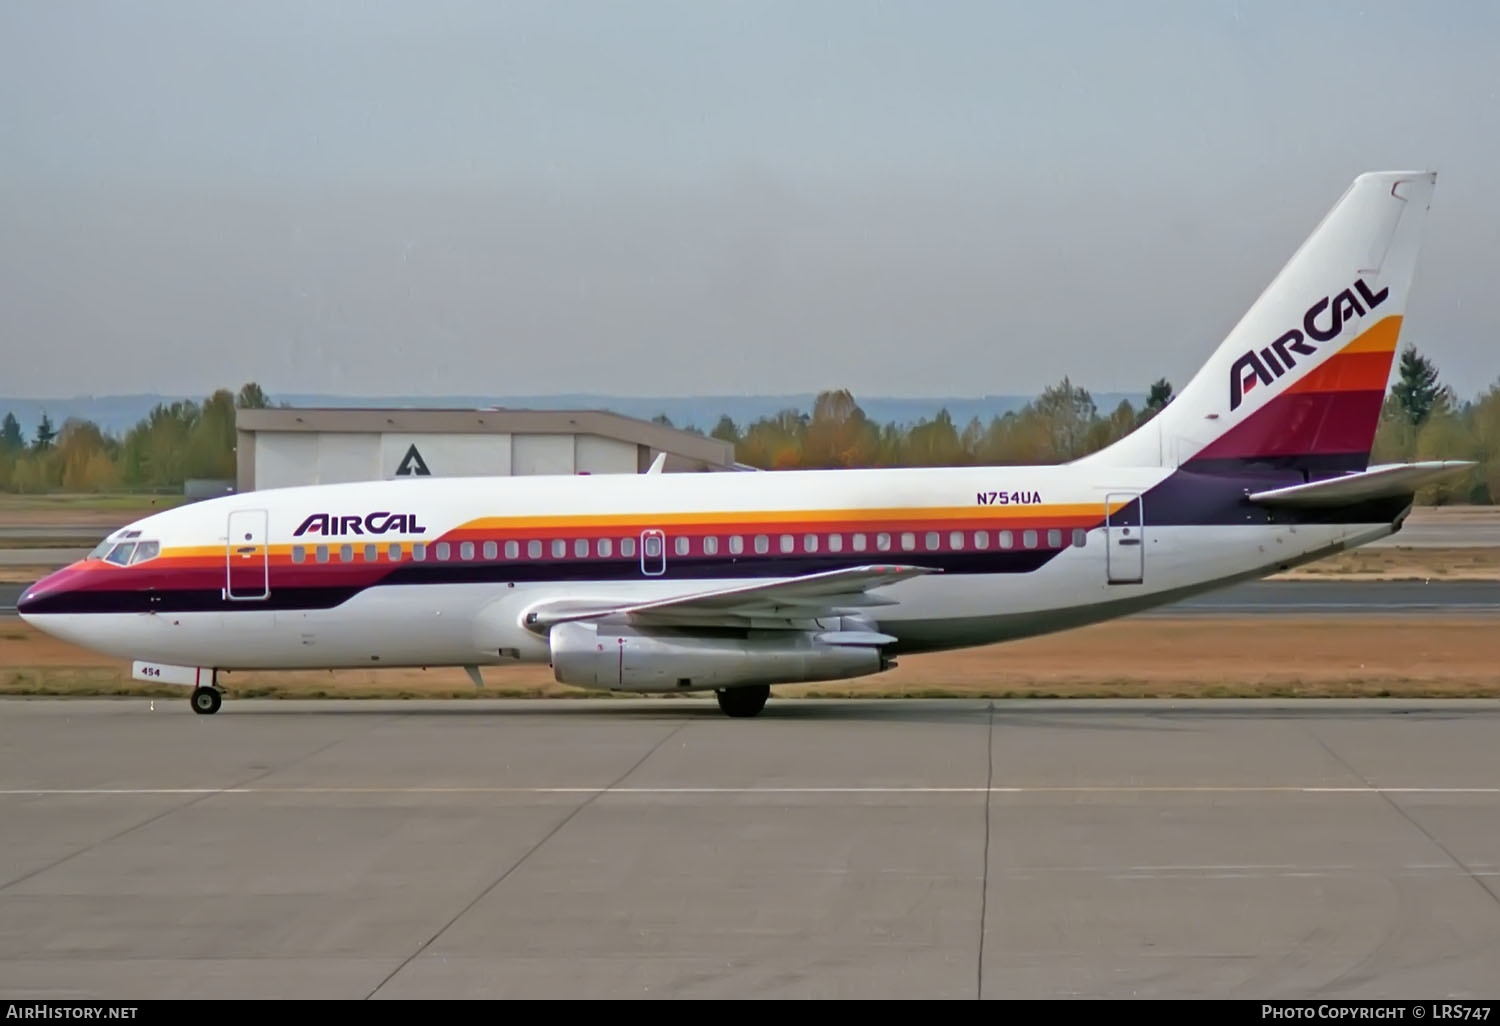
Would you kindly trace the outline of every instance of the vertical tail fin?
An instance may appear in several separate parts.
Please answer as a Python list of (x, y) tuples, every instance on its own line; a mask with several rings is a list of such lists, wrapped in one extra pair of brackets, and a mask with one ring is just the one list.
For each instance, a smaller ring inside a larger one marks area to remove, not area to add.
[(1436, 172), (1382, 172), (1359, 175), (1192, 380), (1163, 411), (1132, 434), (1079, 462), (1105, 465), (1168, 466), (1199, 470), (1296, 469), (1311, 477), (1366, 468), (1407, 303), (1423, 229), (1435, 184)]

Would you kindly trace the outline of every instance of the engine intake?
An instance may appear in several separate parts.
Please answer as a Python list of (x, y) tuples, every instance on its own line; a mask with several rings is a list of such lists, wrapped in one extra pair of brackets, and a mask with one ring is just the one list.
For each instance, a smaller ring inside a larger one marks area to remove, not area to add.
[(647, 630), (621, 625), (572, 622), (555, 625), (550, 632), (551, 660), (557, 682), (582, 687), (643, 692), (703, 690), (753, 684), (787, 684), (842, 679), (878, 673), (893, 665), (871, 641), (882, 636), (865, 633), (852, 645), (838, 633), (785, 630), (723, 630), (654, 628)]

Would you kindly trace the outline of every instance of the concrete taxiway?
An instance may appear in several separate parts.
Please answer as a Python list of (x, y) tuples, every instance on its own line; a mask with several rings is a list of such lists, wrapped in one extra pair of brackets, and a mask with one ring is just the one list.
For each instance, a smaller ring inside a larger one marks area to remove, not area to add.
[(726, 720), (710, 700), (457, 701), (448, 703), (230, 702), (214, 717), (193, 716), (185, 700), (16, 700), (0, 703), (0, 989), (10, 999), (209, 997), (541, 998), (714, 997), (1494, 998), (1500, 933), (1500, 702), (887, 702), (773, 699), (760, 719)]

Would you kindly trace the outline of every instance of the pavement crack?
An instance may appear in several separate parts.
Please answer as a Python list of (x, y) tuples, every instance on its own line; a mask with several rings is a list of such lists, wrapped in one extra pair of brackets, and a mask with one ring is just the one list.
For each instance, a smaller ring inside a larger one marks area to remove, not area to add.
[(1482, 889), (1493, 902), (1500, 906), (1500, 895), (1479, 875), (1397, 802), (1383, 789), (1377, 786), (1334, 750), (1317, 734), (1310, 731), (1313, 737), (1324, 750), (1368, 788), (1376, 792), (1385, 803), (1419, 832)]
[(580, 813), (598, 799), (620, 785), (664, 745), (689, 725), (683, 721), (666, 734), (633, 764), (607, 785), (591, 794), (587, 799), (576, 806), (551, 829), (446, 922), (426, 941), (382, 979), (364, 998), (369, 1000), (434, 943), (461, 918), (501, 884), (533, 855), (564, 828)]
[(993, 785), (993, 735), (995, 706), (992, 699), (988, 706), (987, 752), (987, 773), (984, 804), (984, 832), (981, 901), (976, 979), (976, 999), (982, 999), (983, 987), (984, 947), (987, 916), (988, 872), (990, 861), (991, 815), (991, 800)]
[(166, 817), (228, 792), (246, 787), (274, 773), (279, 772), (318, 755), (341, 742), (342, 738), (336, 739), (281, 766), (268, 768), (209, 792), (197, 795), (182, 803), (173, 806), (112, 834), (94, 841), (70, 853), (12, 879), (0, 885), (0, 892), (54, 868), (161, 820)]

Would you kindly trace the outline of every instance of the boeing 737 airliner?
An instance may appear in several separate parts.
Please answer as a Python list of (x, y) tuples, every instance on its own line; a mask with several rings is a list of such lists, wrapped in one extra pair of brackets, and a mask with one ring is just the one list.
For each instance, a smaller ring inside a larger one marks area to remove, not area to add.
[(61, 638), (132, 661), (135, 678), (188, 686), (196, 712), (219, 710), (219, 670), (463, 666), (479, 685), (481, 667), (545, 661), (564, 685), (632, 692), (715, 691), (726, 715), (757, 716), (774, 684), (854, 678), (886, 670), (897, 655), (993, 643), (1105, 620), (1320, 558), (1399, 531), (1419, 485), (1468, 463), (1368, 464), (1436, 176), (1433, 172), (1361, 174), (1176, 399), (1147, 423), (1109, 447), (1066, 465), (453, 479), (419, 478), (287, 488), (222, 497), (155, 514), (112, 534), (87, 558), (42, 580), (23, 595), (18, 610), (30, 624)]

